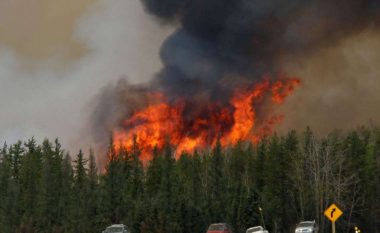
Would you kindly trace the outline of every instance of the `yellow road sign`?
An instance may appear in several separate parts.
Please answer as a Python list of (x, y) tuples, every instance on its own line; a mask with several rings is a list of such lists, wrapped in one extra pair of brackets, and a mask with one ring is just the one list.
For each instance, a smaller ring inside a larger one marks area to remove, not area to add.
[(331, 205), (331, 206), (326, 209), (324, 213), (327, 218), (332, 222), (334, 222), (344, 213), (334, 204)]

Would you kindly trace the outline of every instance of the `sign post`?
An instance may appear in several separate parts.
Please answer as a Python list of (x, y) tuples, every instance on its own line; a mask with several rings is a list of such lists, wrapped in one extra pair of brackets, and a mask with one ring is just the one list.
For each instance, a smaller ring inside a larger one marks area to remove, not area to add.
[(338, 218), (340, 218), (343, 213), (335, 204), (333, 204), (325, 210), (324, 215), (331, 221), (332, 225), (332, 233), (336, 233), (335, 224), (336, 220), (337, 222)]
[(335, 224), (335, 222), (332, 222), (332, 233), (336, 233)]

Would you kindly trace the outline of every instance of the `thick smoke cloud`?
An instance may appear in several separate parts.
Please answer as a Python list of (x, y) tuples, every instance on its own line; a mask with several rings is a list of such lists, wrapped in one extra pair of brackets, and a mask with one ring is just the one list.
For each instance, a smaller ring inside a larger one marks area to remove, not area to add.
[[(186, 94), (191, 97), (197, 92), (211, 91), (211, 96), (220, 96), (221, 88), (234, 86), (238, 83), (257, 79), (265, 73), (272, 73), (281, 72), (278, 62), (285, 56), (291, 55), (296, 56), (313, 53), (321, 48), (333, 46), (343, 38), (357, 33), (370, 26), (379, 26), (380, 7), (377, 0), (350, 0), (346, 1), (332, 0), (312, 1), (296, 0), (292, 1), (284, 0), (261, 1), (257, 0), (238, 0), (234, 1), (226, 0), (142, 0), (148, 12), (152, 14), (162, 23), (172, 23), (179, 24), (178, 30), (169, 37), (163, 45), (161, 51), (161, 57), (165, 66), (155, 79), (154, 85), (160, 87), (170, 96), (175, 96)], [(228, 81), (228, 85), (220, 86), (227, 78), (233, 76), (233, 85)]]
[[(135, 94), (131, 89), (162, 91), (173, 101), (185, 98), (190, 103), (200, 108), (210, 101), (224, 102), (228, 106), (227, 100), (236, 88), (248, 86), (259, 80), (267, 73), (274, 77), (276, 73), (286, 72), (290, 75), (300, 76), (302, 82), (302, 70), (286, 65), (293, 61), (299, 61), (303, 58), (317, 56), (321, 49), (333, 48), (340, 45), (343, 40), (359, 34), (370, 28), (377, 30), (380, 23), (380, 3), (375, 0), (314, 0), (310, 1), (300, 0), (273, 0), (267, 1), (251, 0), (142, 0), (146, 10), (159, 24), (176, 26), (177, 30), (168, 37), (161, 47), (160, 55), (164, 66), (151, 81), (143, 86), (124, 86), (125, 92), (118, 89), (122, 95)], [(117, 103), (121, 112), (118, 116), (126, 117), (125, 112), (129, 109), (135, 109), (128, 101), (124, 102), (117, 98), (107, 98), (113, 95), (104, 95), (108, 106)], [(118, 126), (123, 118), (109, 120), (110, 116), (99, 105), (96, 125), (107, 125), (100, 122), (114, 122), (115, 126), (106, 129), (110, 130)], [(265, 118), (265, 109), (257, 114)], [(313, 74), (314, 82), (318, 82), (318, 76)], [(105, 93), (114, 93), (110, 87)], [(282, 110), (289, 112), (287, 108)]]

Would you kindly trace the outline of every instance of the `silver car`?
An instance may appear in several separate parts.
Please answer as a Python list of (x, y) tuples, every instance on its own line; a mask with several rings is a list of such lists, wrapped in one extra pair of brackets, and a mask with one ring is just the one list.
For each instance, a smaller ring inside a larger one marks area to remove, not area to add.
[(246, 233), (268, 233), (267, 229), (266, 231), (262, 226), (255, 226), (257, 227), (252, 227), (248, 229), (247, 229)]
[(295, 230), (295, 233), (317, 233), (318, 231), (318, 226), (315, 221), (306, 221), (300, 222), (297, 226)]
[(122, 224), (115, 224), (113, 225), (112, 225), (108, 227), (103, 231), (101, 232), (104, 233), (129, 233), (127, 226)]

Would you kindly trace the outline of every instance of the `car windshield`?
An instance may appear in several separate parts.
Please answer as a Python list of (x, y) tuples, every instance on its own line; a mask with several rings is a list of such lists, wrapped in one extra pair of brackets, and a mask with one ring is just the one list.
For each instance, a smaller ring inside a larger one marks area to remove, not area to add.
[(255, 228), (248, 229), (247, 232), (248, 233), (258, 232), (262, 230), (262, 228), (260, 227), (253, 227)]
[(208, 230), (211, 231), (217, 231), (224, 230), (224, 225), (220, 224), (214, 224), (216, 225), (211, 225)]
[(309, 222), (303, 222), (299, 223), (298, 227), (313, 227), (313, 223)]
[(123, 228), (121, 227), (111, 227), (106, 229), (106, 233), (114, 233), (123, 232)]

